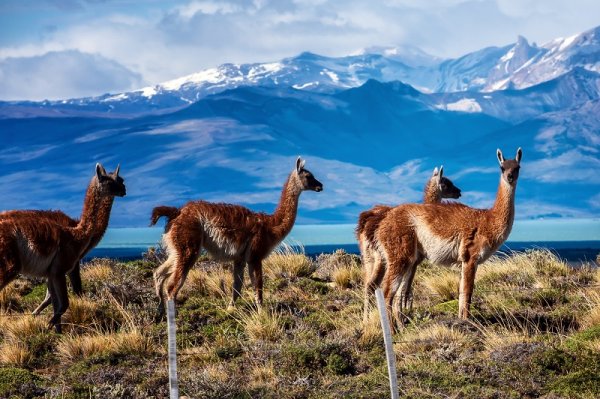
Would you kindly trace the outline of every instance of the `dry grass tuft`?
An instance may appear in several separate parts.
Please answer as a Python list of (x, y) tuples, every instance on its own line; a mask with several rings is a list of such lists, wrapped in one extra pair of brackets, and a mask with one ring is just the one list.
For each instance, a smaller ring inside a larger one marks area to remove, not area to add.
[(225, 367), (223, 364), (211, 364), (206, 366), (203, 370), (204, 377), (208, 380), (220, 384), (224, 384), (229, 381), (231, 376), (229, 371)]
[(10, 283), (0, 291), (0, 311), (6, 311), (14, 307), (14, 305), (18, 303), (21, 297), (19, 290), (16, 285), (14, 281)]
[(274, 364), (270, 363), (265, 365), (258, 365), (252, 368), (250, 372), (250, 387), (254, 389), (261, 388), (265, 388), (274, 391), (277, 387), (280, 381), (276, 373)]
[(595, 291), (584, 293), (584, 298), (587, 303), (589, 309), (581, 319), (580, 322), (582, 330), (593, 326), (600, 325), (600, 292)]
[(451, 269), (440, 269), (437, 273), (424, 276), (420, 278), (421, 284), (425, 287), (432, 293), (440, 297), (440, 302), (445, 302), (459, 298), (458, 297), (460, 276), (458, 271)]
[(551, 286), (553, 281), (560, 281), (569, 276), (573, 272), (567, 264), (551, 251), (547, 249), (536, 249), (523, 252), (515, 252), (510, 254), (510, 256), (494, 256), (480, 267), (477, 273), (477, 284), (487, 287), (504, 287), (527, 288), (536, 287), (538, 288)]
[(581, 326), (584, 328), (588, 328), (593, 326), (600, 325), (600, 304), (597, 304), (595, 307), (591, 308), (589, 312), (583, 316), (582, 320), (581, 321)]
[(588, 345), (586, 345), (589, 349), (598, 354), (600, 354), (600, 339), (594, 339), (586, 343)]
[(548, 249), (537, 249), (535, 250), (531, 250), (524, 253), (513, 256), (514, 262), (520, 265), (523, 264), (529, 264), (537, 271), (538, 275), (549, 277), (567, 277), (571, 271), (571, 269), (567, 263), (558, 257), (555, 253)]
[(401, 338), (401, 342), (397, 344), (397, 348), (402, 352), (408, 354), (422, 352), (426, 352), (442, 348), (461, 349), (466, 348), (473, 345), (472, 339), (464, 333), (453, 328), (438, 324), (434, 324), (425, 327), (406, 331)]
[(339, 249), (331, 254), (322, 254), (317, 257), (316, 262), (318, 266), (315, 275), (319, 278), (331, 281), (334, 273), (337, 269), (353, 267), (361, 268), (360, 256), (346, 253), (343, 249)]
[(181, 290), (181, 296), (188, 296), (196, 294), (206, 294), (208, 291), (207, 287), (208, 273), (200, 268), (192, 268), (189, 272), (184, 285)]
[(57, 346), (58, 357), (64, 360), (73, 362), (93, 357), (114, 355), (117, 354), (134, 354), (137, 356), (143, 356), (153, 352), (154, 348), (150, 338), (143, 335), (138, 331), (132, 331), (128, 332), (124, 332), (78, 336), (76, 335), (64, 336)]
[(29, 315), (22, 316), (0, 317), (0, 329), (3, 335), (3, 341), (0, 347), (0, 363), (9, 365), (20, 366), (18, 367), (26, 366), (34, 359), (34, 355), (28, 346), (28, 342), (34, 337), (47, 331), (49, 327), (46, 321), (41, 318)]
[(350, 265), (336, 268), (332, 274), (332, 279), (336, 286), (340, 288), (346, 289), (355, 287), (360, 286), (363, 277), (363, 273), (361, 269), (354, 265)]
[(211, 296), (213, 296), (225, 298), (229, 296), (233, 285), (233, 278), (232, 273), (229, 269), (223, 268), (219, 268), (206, 273), (205, 283), (206, 293)]
[(303, 247), (299, 247), (295, 248), (287, 244), (282, 244), (267, 257), (263, 263), (264, 270), (267, 276), (273, 279), (282, 277), (285, 278), (291, 278), (306, 277), (311, 275), (315, 271), (315, 267), (313, 263), (304, 253)]
[(94, 259), (86, 264), (81, 268), (81, 276), (83, 281), (98, 282), (104, 282), (112, 278), (114, 274), (114, 262), (104, 259)]
[(70, 336), (66, 336), (57, 344), (57, 352), (59, 357), (64, 360), (75, 361), (92, 357), (97, 357), (98, 355), (108, 353), (112, 345), (112, 337), (105, 335), (93, 335), (81, 336), (74, 335)]
[(511, 252), (510, 256), (492, 257), (489, 261), (497, 267), (503, 264), (516, 270), (540, 276), (553, 277), (566, 277), (571, 271), (567, 263), (558, 257), (555, 253), (548, 249), (534, 249), (521, 252)]
[(536, 271), (530, 262), (523, 262), (528, 259), (521, 254), (512, 257), (494, 256), (478, 268), (476, 279), (476, 284), (497, 287), (529, 287), (534, 284)]
[(9, 365), (20, 367), (26, 366), (33, 360), (34, 356), (25, 344), (19, 342), (15, 343), (4, 342), (0, 347), (0, 364)]
[(21, 316), (0, 318), (0, 328), (3, 333), (5, 342), (12, 342), (14, 343), (19, 342), (24, 343), (29, 338), (48, 330), (48, 322), (43, 318), (30, 315), (23, 315)]
[(521, 343), (531, 342), (532, 340), (528, 334), (524, 331), (505, 329), (498, 330), (490, 327), (486, 328), (479, 328), (483, 336), (483, 344), (486, 352), (489, 353), (499, 350), (506, 347)]
[(376, 310), (369, 313), (367, 321), (365, 323), (361, 323), (362, 325), (362, 333), (359, 339), (359, 344), (367, 346), (370, 346), (380, 342), (382, 339), (382, 332), (380, 319), (379, 312)]
[(69, 308), (63, 317), (63, 323), (68, 323), (75, 325), (88, 325), (94, 322), (99, 310), (99, 304), (96, 302), (87, 298), (81, 297), (71, 297), (69, 300)]
[(235, 318), (243, 327), (248, 337), (251, 341), (263, 341), (276, 342), (283, 336), (284, 332), (281, 315), (273, 310), (259, 310), (252, 309), (248, 310), (240, 310), (236, 312)]
[(115, 334), (116, 337), (114, 345), (114, 349), (119, 353), (127, 353), (143, 356), (154, 352), (155, 348), (151, 338), (144, 335), (135, 329), (134, 331), (122, 332)]

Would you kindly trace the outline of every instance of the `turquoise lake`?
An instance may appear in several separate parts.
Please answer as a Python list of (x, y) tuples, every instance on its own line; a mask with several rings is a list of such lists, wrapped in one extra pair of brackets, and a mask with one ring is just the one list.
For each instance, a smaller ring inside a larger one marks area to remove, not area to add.
[[(553, 242), (600, 241), (600, 218), (596, 219), (558, 219), (536, 220), (518, 220), (514, 222), (513, 229), (508, 239), (509, 242)], [(337, 224), (333, 225), (296, 225), (285, 241), (290, 244), (307, 246), (324, 245), (345, 245), (356, 244), (354, 233), (355, 224)], [(109, 228), (104, 238), (98, 246), (99, 249), (118, 248), (145, 248), (156, 245), (160, 241), (163, 228), (158, 226), (151, 228)]]

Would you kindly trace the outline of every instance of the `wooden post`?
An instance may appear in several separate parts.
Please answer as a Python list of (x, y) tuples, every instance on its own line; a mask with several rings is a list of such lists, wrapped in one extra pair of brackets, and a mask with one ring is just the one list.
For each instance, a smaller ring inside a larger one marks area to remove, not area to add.
[(168, 359), (169, 377), (170, 399), (179, 399), (178, 381), (177, 374), (177, 365), (176, 342), (175, 306), (174, 300), (167, 300), (167, 317), (168, 339)]
[(397, 374), (395, 358), (395, 354), (393, 350), (392, 338), (389, 321), (387, 315), (386, 306), (382, 290), (379, 287), (375, 292), (378, 308), (380, 315), (380, 319), (383, 332), (384, 342), (385, 347), (387, 364), (390, 385), (391, 397), (393, 399), (398, 399), (399, 395), (397, 378)]

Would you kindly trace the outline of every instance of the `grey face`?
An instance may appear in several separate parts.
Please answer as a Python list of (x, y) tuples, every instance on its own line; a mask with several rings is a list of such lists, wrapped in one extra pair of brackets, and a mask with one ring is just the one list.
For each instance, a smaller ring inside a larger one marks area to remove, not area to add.
[(447, 178), (442, 176), (439, 182), (439, 187), (442, 199), (443, 198), (456, 199), (460, 198), (461, 194), (461, 190), (453, 184), (451, 180)]
[(100, 187), (100, 192), (107, 196), (115, 196), (122, 197), (126, 195), (126, 188), (124, 184), (124, 180), (119, 174), (120, 166), (117, 166), (115, 172), (107, 173), (103, 166), (97, 163), (96, 169), (96, 173)]

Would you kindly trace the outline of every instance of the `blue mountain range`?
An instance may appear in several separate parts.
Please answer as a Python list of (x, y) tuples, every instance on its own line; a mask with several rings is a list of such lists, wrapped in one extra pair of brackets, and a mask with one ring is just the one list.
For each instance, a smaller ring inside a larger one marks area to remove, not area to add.
[(515, 44), (483, 49), (456, 59), (440, 60), (415, 49), (409, 52), (404, 48), (373, 48), (357, 55), (335, 58), (306, 53), (274, 63), (233, 65), (228, 64), (133, 92), (110, 94), (95, 97), (38, 102), (0, 102), (0, 131), (3, 143), (0, 153), (0, 193), (4, 209), (61, 209), (74, 216), (80, 213), (85, 189), (98, 161), (112, 171), (119, 162), (129, 193), (115, 202), (111, 226), (146, 226), (152, 207), (160, 204), (181, 205), (192, 199), (239, 203), (256, 210), (271, 212), (279, 198), (280, 188), (299, 154), (307, 159), (306, 165), (325, 186), (323, 193), (304, 193), (300, 199), (299, 223), (353, 223), (359, 212), (377, 203), (393, 204), (420, 200), (423, 187), (435, 166), (443, 165), (446, 173), (463, 191), (462, 202), (482, 208), (492, 204), (500, 175), (494, 151), (499, 148), (511, 159), (519, 145), (523, 148), (523, 166), (517, 194), (517, 219), (557, 217), (598, 217), (600, 210), (600, 61), (600, 27), (537, 47), (520, 36)]

